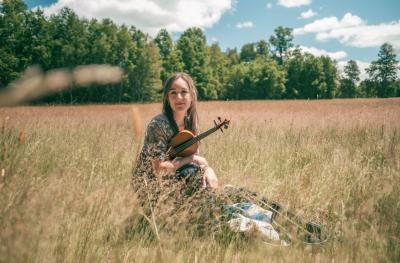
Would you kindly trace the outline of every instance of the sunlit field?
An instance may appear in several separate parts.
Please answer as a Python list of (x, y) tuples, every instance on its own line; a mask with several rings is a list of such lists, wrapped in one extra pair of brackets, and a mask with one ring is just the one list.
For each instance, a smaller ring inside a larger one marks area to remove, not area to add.
[(359, 262), (400, 261), (400, 99), (360, 99), (356, 100), (285, 101), (203, 102), (199, 104), (200, 126), (203, 132), (211, 127), (218, 116), (231, 119), (231, 126), (223, 133), (219, 132), (207, 137), (201, 145), (201, 152), (216, 172), (221, 186), (227, 184), (245, 187), (295, 210), (306, 217), (318, 216), (324, 219), (328, 240), (321, 244), (310, 245), (294, 243), (288, 247), (267, 244), (256, 240), (239, 245), (235, 244), (222, 245), (211, 236), (185, 242), (180, 235), (160, 234), (156, 241), (147, 242), (144, 234), (128, 235), (125, 224), (139, 209), (131, 184), (132, 171), (140, 142), (137, 132), (144, 129), (149, 120), (161, 111), (161, 104), (24, 107), (0, 108), (0, 262), (160, 262), (263, 262), (268, 261), (289, 262), (310, 261)]

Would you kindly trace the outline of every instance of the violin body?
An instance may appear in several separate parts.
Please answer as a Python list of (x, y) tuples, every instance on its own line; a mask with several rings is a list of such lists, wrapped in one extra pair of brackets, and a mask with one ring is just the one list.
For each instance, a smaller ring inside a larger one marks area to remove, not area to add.
[(179, 152), (176, 151), (177, 147), (178, 147), (184, 143), (189, 141), (195, 138), (195, 136), (191, 131), (187, 130), (182, 130), (172, 138), (169, 144), (169, 149), (168, 151), (170, 159), (174, 159), (176, 157), (184, 157), (189, 156), (197, 152), (199, 144), (199, 142), (196, 142), (191, 145), (183, 150)]
[(223, 131), (221, 127), (227, 129), (230, 122), (229, 120), (222, 121), (220, 117), (217, 117), (220, 123), (214, 122), (215, 126), (212, 128), (196, 136), (192, 131), (186, 130), (182, 130), (171, 139), (167, 153), (169, 159), (172, 160), (176, 157), (184, 157), (189, 156), (196, 153), (198, 149), (199, 145), (199, 141), (203, 139), (218, 130)]

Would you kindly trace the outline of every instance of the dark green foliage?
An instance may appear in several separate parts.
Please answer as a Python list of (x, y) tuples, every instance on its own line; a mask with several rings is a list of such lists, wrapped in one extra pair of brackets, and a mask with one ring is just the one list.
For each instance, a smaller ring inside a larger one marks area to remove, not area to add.
[(347, 64), (344, 69), (344, 75), (345, 76), (340, 79), (340, 87), (338, 91), (338, 97), (347, 98), (353, 98), (357, 96), (357, 83), (360, 79), (359, 74), (360, 76), (360, 71), (357, 64), (355, 60), (349, 60)]
[(325, 85), (325, 89), (323, 93), (321, 94), (321, 98), (333, 98), (335, 90), (337, 89), (339, 85), (338, 76), (338, 70), (335, 61), (333, 61), (330, 57), (326, 56), (322, 56), (319, 58), (322, 63)]
[(400, 97), (400, 80), (397, 80), (394, 85), (396, 90), (396, 94), (395, 95), (396, 97)]
[(210, 73), (207, 67), (207, 53), (206, 38), (203, 32), (200, 28), (189, 28), (181, 35), (177, 42), (177, 49), (179, 52), (181, 59), (183, 63), (183, 70), (191, 75), (197, 87), (200, 99), (217, 99), (215, 90), (209, 85), (210, 77)]
[(361, 81), (359, 85), (360, 92), (362, 97), (377, 97), (377, 83), (368, 79)]
[(214, 99), (222, 97), (223, 89), (225, 85), (225, 81), (228, 68), (228, 59), (221, 50), (218, 44), (214, 42), (208, 49), (208, 53), (209, 61), (208, 63), (211, 77), (210, 82), (210, 89), (215, 91), (213, 95)]
[(21, 0), (4, 0), (0, 6), (0, 83), (0, 87), (3, 87), (11, 81), (17, 78), (19, 74), (18, 73), (26, 68), (30, 63), (30, 55), (25, 53), (25, 46), (28, 42), (27, 36), (24, 29), (27, 27), (27, 20), (28, 12), (25, 3)]
[(264, 41), (266, 40), (261, 40), (257, 43), (256, 47), (256, 51), (258, 56), (261, 56), (265, 57), (269, 56), (269, 49), (268, 42)]
[(285, 57), (287, 57), (290, 49), (293, 45), (292, 40), (293, 42), (293, 30), (294, 29), (280, 26), (274, 30), (275, 34), (271, 36), (269, 40), (270, 44), (274, 47), (273, 54), (274, 58), (276, 58), (280, 65), (282, 65)]
[(236, 48), (234, 48), (232, 49), (228, 48), (225, 53), (226, 57), (227, 57), (229, 66), (231, 66), (236, 65), (240, 63), (240, 57), (238, 53)]
[(398, 62), (396, 59), (396, 53), (392, 45), (386, 43), (382, 45), (378, 54), (378, 59), (372, 62), (370, 66), (367, 70), (370, 80), (376, 82), (377, 93), (376, 91), (378, 97), (388, 97), (396, 95), (396, 86), (395, 82), (398, 78), (398, 69), (399, 71)]
[(154, 41), (159, 49), (160, 55), (160, 59), (162, 60), (161, 79), (163, 83), (169, 76), (176, 72), (182, 71), (183, 66), (177, 51), (174, 46), (172, 38), (166, 29), (161, 29), (154, 40)]
[(225, 98), (230, 99), (281, 99), (285, 89), (284, 82), (285, 84), (285, 72), (278, 66), (276, 62), (270, 59), (260, 58), (248, 63), (243, 63), (233, 66), (228, 74), (227, 85), (224, 95)]
[(160, 66), (158, 48), (152, 43), (150, 43), (142, 49), (138, 58), (136, 67), (133, 70), (129, 72), (129, 76), (130, 84), (132, 89), (131, 94), (133, 101), (152, 101), (157, 100), (161, 98), (161, 93), (158, 92), (161, 86), (160, 75)]
[(308, 53), (304, 54), (301, 53), (300, 49), (294, 49), (291, 56), (285, 63), (287, 74), (286, 90), (285, 97), (288, 98), (312, 99), (327, 98), (332, 98), (333, 92), (337, 87), (338, 77), (336, 65), (329, 57), (322, 56), (320, 57), (316, 57)]
[(240, 60), (243, 62), (249, 62), (255, 59), (257, 54), (256, 47), (254, 43), (249, 43), (244, 45), (243, 45), (241, 49), (240, 56)]
[(70, 8), (64, 8), (57, 15), (53, 15), (49, 18), (45, 18), (41, 10), (31, 11), (26, 10), (25, 4), (21, 1), (4, 1), (0, 6), (1, 15), (0, 19), (1, 33), (0, 42), (0, 69), (2, 73), (0, 79), (0, 87), (5, 87), (12, 81), (18, 78), (22, 72), (32, 65), (40, 65), (45, 71), (57, 68), (74, 68), (80, 65), (95, 64), (106, 64), (117, 65), (123, 68), (126, 74), (122, 82), (115, 85), (97, 85), (84, 89), (77, 89), (72, 86), (56, 95), (38, 100), (37, 102), (54, 103), (69, 103), (151, 101), (158, 100), (160, 96), (157, 92), (161, 89), (160, 72), (160, 66), (158, 48), (148, 40), (148, 36), (133, 27), (129, 29), (125, 25), (119, 26), (109, 19), (98, 21), (94, 19), (90, 21), (79, 18)]
[(304, 57), (304, 66), (302, 70), (302, 80), (301, 80), (303, 88), (299, 98), (306, 99), (317, 99), (321, 97), (325, 90), (325, 87), (322, 64), (320, 60), (312, 55), (306, 54)]
[(222, 52), (218, 44), (207, 45), (206, 36), (200, 28), (187, 28), (175, 43), (167, 30), (161, 29), (154, 39), (133, 26), (117, 25), (111, 19), (95, 20), (81, 19), (72, 9), (64, 8), (57, 14), (47, 18), (40, 9), (30, 11), (22, 0), (3, 0), (0, 7), (0, 89), (7, 87), (11, 82), (19, 78), (29, 66), (38, 65), (45, 71), (60, 68), (72, 69), (80, 65), (97, 64), (107, 64), (120, 66), (126, 73), (120, 83), (112, 85), (94, 85), (84, 89), (71, 86), (59, 93), (36, 101), (33, 103), (124, 103), (136, 101), (160, 101), (162, 84), (172, 73), (183, 71), (191, 75), (198, 89), (200, 99), (312, 99), (342, 97), (384, 97), (400, 95), (400, 86), (398, 78), (398, 63), (394, 49), (390, 44), (382, 45), (377, 60), (373, 61), (368, 71), (370, 79), (359, 82), (360, 72), (355, 61), (349, 61), (345, 68), (343, 77), (339, 77), (337, 65), (331, 58), (324, 56), (317, 57), (310, 54), (303, 54), (300, 49), (293, 49), (293, 32), (291, 28), (277, 27), (268, 41), (261, 40)]

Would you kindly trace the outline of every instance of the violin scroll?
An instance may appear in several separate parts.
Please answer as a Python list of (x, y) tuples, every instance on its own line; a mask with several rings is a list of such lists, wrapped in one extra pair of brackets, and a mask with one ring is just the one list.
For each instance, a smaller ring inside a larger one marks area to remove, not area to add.
[(223, 131), (222, 126), (225, 130), (226, 129), (229, 127), (230, 121), (231, 120), (225, 119), (222, 121), (221, 117), (219, 117), (217, 118), (219, 123), (218, 124), (216, 120), (214, 120), (215, 127), (216, 131), (218, 129), (220, 129), (222, 133)]

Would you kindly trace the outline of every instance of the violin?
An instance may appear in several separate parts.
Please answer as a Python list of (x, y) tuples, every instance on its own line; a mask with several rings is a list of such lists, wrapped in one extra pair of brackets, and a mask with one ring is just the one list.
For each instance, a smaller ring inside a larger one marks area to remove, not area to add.
[(219, 116), (218, 119), (218, 123), (214, 119), (214, 126), (208, 130), (196, 136), (192, 131), (186, 130), (181, 131), (172, 138), (168, 146), (167, 156), (171, 160), (177, 157), (184, 157), (189, 156), (197, 152), (199, 145), (199, 141), (205, 138), (213, 133), (218, 130), (222, 130), (220, 131), (223, 132), (222, 128), (227, 129), (231, 121), (226, 119), (222, 120)]

